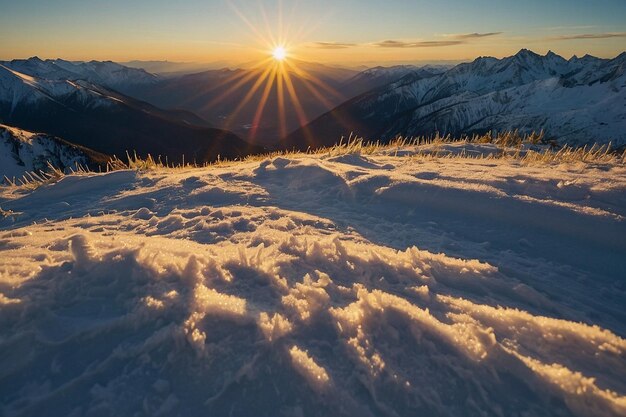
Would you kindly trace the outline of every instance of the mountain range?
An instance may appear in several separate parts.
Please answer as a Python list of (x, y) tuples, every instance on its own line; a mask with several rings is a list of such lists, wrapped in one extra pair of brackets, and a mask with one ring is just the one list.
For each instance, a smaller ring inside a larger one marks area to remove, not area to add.
[[(215, 126), (232, 131), (247, 141), (268, 144), (273, 144), (286, 134), (345, 101), (346, 97), (338, 90), (341, 83), (354, 76), (358, 72), (323, 65), (298, 62), (292, 68), (285, 65), (284, 70), (291, 81), (294, 93), (298, 101), (294, 101), (289, 93), (285, 83), (279, 86), (279, 76), (270, 74), (259, 84), (267, 67), (256, 68), (248, 66), (232, 69), (209, 70), (173, 78), (162, 79), (153, 85), (140, 84), (129, 94), (162, 108), (175, 108), (194, 112)], [(258, 117), (259, 105), (269, 82), (269, 88), (264, 112)], [(276, 111), (284, 98), (284, 112)], [(320, 92), (316, 95), (312, 93), (312, 89)]]
[(107, 87), (121, 92), (130, 87), (135, 87), (139, 85), (149, 85), (157, 83), (161, 77), (139, 68), (132, 68), (110, 61), (73, 62), (61, 59), (43, 60), (37, 57), (26, 59), (17, 59), (10, 61), (0, 61), (0, 64), (15, 71), (39, 78), (51, 80), (68, 80), (72, 81), (81, 80)]
[[(368, 68), (362, 71), (294, 60), (283, 68), (291, 80), (293, 100), (284, 84), (281, 92), (276, 78), (267, 87), (257, 81), (264, 68), (249, 67), (203, 71), (191, 74), (163, 76), (108, 61), (73, 62), (60, 59), (43, 60), (36, 57), (0, 62), (0, 123), (77, 146), (94, 155), (124, 156), (127, 151), (164, 157), (170, 162), (195, 161), (200, 163), (222, 158), (235, 158), (272, 149), (301, 149), (332, 145), (352, 133), (367, 139), (388, 141), (398, 136), (463, 135), (519, 129), (522, 133), (543, 130), (546, 138), (561, 144), (579, 145), (610, 142), (617, 147), (626, 146), (626, 52), (610, 60), (587, 55), (566, 59), (552, 52), (542, 55), (524, 49), (514, 55), (500, 59), (485, 57), (453, 66), (419, 66), (406, 65)], [(259, 112), (261, 97), (266, 92), (268, 98), (263, 112)], [(4, 160), (17, 160), (14, 153), (5, 151)], [(281, 95), (285, 97), (281, 121)], [(17, 149), (14, 141), (6, 148)]]
[[(270, 76), (268, 95), (265, 110), (257, 120), (259, 104), (262, 100), (268, 80), (259, 85), (257, 82), (266, 68), (246, 68), (211, 70), (161, 80), (154, 84), (141, 84), (129, 94), (160, 107), (184, 109), (196, 113), (217, 127), (230, 130), (246, 140), (267, 145), (275, 145), (281, 137), (357, 95), (397, 80), (410, 73), (426, 78), (444, 71), (441, 67), (418, 67), (410, 65), (371, 68), (361, 72), (349, 69), (301, 61), (292, 60), (282, 69), (291, 81), (297, 101), (294, 101), (285, 84), (279, 86), (279, 75)], [(277, 111), (281, 105), (281, 96), (284, 97), (284, 112)]]
[(501, 59), (483, 56), (470, 63), (463, 63), (435, 76), (423, 77), (411, 72), (396, 81), (353, 98), (288, 135), (281, 143), (282, 147), (304, 149), (310, 146), (323, 146), (335, 144), (341, 136), (348, 136), (351, 132), (368, 139), (387, 141), (398, 136), (429, 136), (436, 133), (458, 135), (518, 129), (523, 132), (543, 130), (547, 138), (562, 144), (581, 145), (599, 142), (611, 142), (616, 146), (624, 146), (626, 142), (626, 99), (625, 52), (613, 59), (601, 59), (587, 55), (581, 58), (575, 56), (568, 60), (552, 52), (542, 56), (524, 49), (513, 56)]
[[(33, 59), (24, 61), (13, 61), (10, 67), (0, 63), (0, 122), (12, 126), (31, 131), (46, 133), (105, 154), (123, 156), (127, 151), (145, 155), (150, 153), (155, 157), (160, 155), (172, 162), (180, 162), (185, 156), (188, 161), (207, 162), (218, 157), (233, 158), (263, 151), (260, 147), (248, 144), (230, 132), (212, 127), (201, 118), (189, 112), (174, 110), (164, 110), (125, 95), (108, 87), (68, 75), (62, 67), (57, 65), (58, 60), (51, 62)], [(109, 71), (101, 73), (87, 72), (85, 78), (98, 79), (101, 83), (113, 86), (130, 85), (133, 78), (138, 83), (150, 82), (151, 76), (143, 77), (146, 73), (140, 70), (120, 71), (118, 78)], [(11, 68), (17, 68), (32, 73), (28, 75)], [(108, 67), (94, 64), (95, 68)]]

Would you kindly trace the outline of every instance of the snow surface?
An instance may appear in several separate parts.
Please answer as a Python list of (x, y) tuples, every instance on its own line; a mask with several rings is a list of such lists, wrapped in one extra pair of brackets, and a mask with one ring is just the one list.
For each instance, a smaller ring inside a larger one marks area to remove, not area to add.
[[(558, 416), (622, 416), (626, 414), (626, 284), (626, 169), (623, 165), (583, 164), (526, 165), (511, 159), (413, 158), (414, 147), (370, 156), (293, 156), (196, 169), (145, 172), (126, 171), (69, 177), (27, 193), (13, 188), (2, 188), (0, 204), (6, 215), (0, 222), (0, 414), (5, 416), (198, 415), (271, 416), (335, 415)], [(446, 145), (446, 151), (459, 152), (462, 145)], [(475, 143), (467, 152), (482, 151)]]

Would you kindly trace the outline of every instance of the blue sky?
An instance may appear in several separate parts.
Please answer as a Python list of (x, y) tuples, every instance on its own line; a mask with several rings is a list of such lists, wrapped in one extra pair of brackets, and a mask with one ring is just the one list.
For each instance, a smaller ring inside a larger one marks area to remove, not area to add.
[(394, 62), (426, 60), (451, 60), (470, 59), (480, 55), (505, 56), (525, 47), (541, 52), (551, 49), (566, 56), (587, 53), (608, 57), (626, 50), (626, 0), (528, 0), (524, 1), (502, 0), (394, 0), (320, 0), (310, 1), (205, 0), (169, 1), (161, 0), (110, 1), (64, 0), (0, 0), (0, 58), (4, 59), (34, 55), (75, 59), (164, 59), (184, 61), (249, 60), (270, 47), (269, 37), (281, 34), (293, 53), (307, 59), (332, 62)]

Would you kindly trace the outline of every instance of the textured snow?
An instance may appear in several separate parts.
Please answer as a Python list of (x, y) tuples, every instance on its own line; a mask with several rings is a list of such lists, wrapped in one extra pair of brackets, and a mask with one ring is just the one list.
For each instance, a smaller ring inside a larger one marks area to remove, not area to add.
[[(626, 317), (624, 312), (626, 257), (626, 168), (622, 165), (584, 164), (525, 165), (516, 160), (411, 158), (416, 149), (404, 148), (388, 154), (284, 157), (198, 169), (139, 173), (130, 171), (67, 177), (27, 193), (10, 188), (1, 189), (0, 208), (13, 213), (0, 219), (0, 415), (169, 415), (300, 416), (304, 415), (617, 416), (626, 414)], [(461, 152), (464, 145), (450, 144), (439, 152)], [(465, 152), (482, 151), (477, 144)]]

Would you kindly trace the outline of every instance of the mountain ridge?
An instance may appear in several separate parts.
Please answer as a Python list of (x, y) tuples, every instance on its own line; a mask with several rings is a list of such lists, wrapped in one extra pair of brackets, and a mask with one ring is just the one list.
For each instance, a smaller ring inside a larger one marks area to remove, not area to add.
[(280, 143), (285, 148), (305, 148), (309, 146), (328, 146), (352, 132), (368, 139), (388, 141), (398, 136), (427, 136), (437, 133), (456, 135), (518, 129), (526, 131), (543, 129), (549, 138), (564, 144), (582, 145), (597, 141), (621, 146), (626, 144), (626, 82), (624, 78), (624, 53), (610, 60), (587, 56), (584, 60), (572, 57), (569, 61), (551, 52), (543, 56), (523, 48), (516, 54), (507, 58), (480, 57), (469, 63), (462, 63), (439, 75), (423, 79), (403, 78), (380, 89), (365, 93), (339, 106), (286, 136)]
[(144, 156), (149, 153), (156, 157), (161, 154), (172, 162), (181, 161), (185, 154), (187, 161), (207, 162), (219, 158), (235, 158), (262, 151), (260, 147), (248, 144), (230, 132), (206, 126), (197, 116), (181, 111), (166, 111), (88, 81), (52, 80), (26, 75), (0, 65), (0, 122), (27, 130), (47, 133), (109, 155), (124, 155), (127, 150)]
[(83, 80), (123, 92), (132, 86), (156, 83), (159, 77), (140, 68), (132, 68), (110, 61), (83, 61), (73, 62), (58, 58), (43, 60), (35, 56), (27, 59), (16, 59), (9, 61), (0, 61), (1, 65), (16, 71), (36, 77), (53, 80), (67, 80), (72, 81)]
[(423, 76), (429, 76), (441, 70), (434, 66), (425, 69), (413, 66), (398, 66), (386, 68), (373, 68), (362, 71), (351, 70), (303, 61), (291, 60), (284, 67), (291, 80), (298, 103), (293, 102), (285, 88), (283, 94), (285, 132), (281, 125), (281, 120), (277, 113), (280, 106), (277, 75), (270, 88), (266, 105), (267, 109), (274, 109), (275, 115), (265, 111), (257, 121), (258, 104), (262, 99), (263, 87), (249, 95), (265, 68), (258, 69), (242, 68), (210, 70), (162, 80), (153, 85), (139, 86), (128, 94), (160, 107), (183, 109), (199, 114), (213, 125), (231, 130), (249, 141), (260, 141), (269, 145), (274, 144), (285, 133), (301, 126), (303, 121), (308, 122), (355, 96), (394, 81), (411, 72), (418, 72)]

